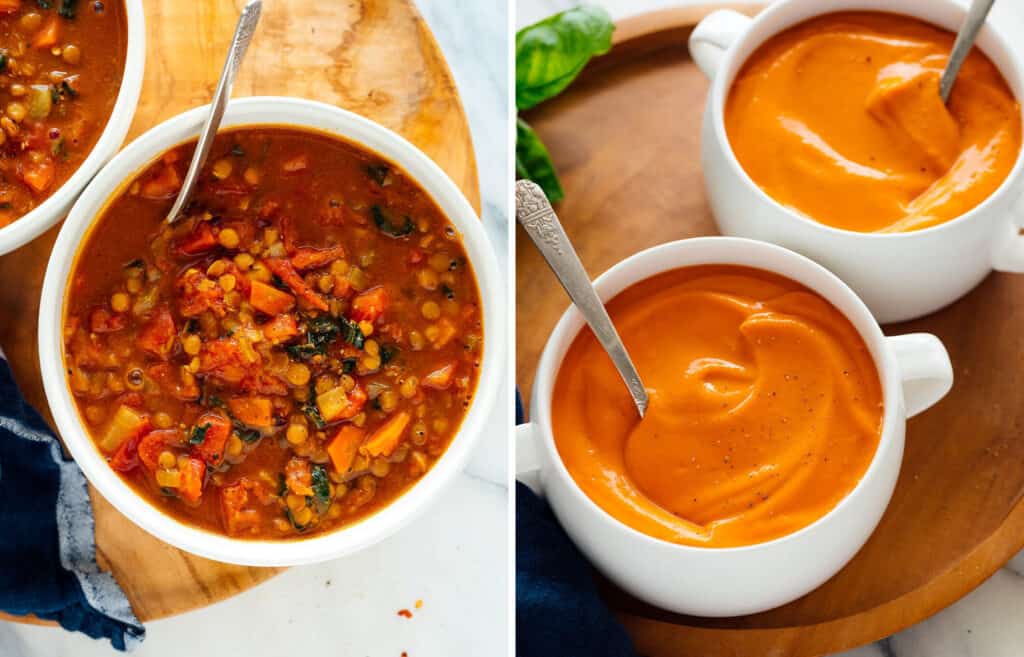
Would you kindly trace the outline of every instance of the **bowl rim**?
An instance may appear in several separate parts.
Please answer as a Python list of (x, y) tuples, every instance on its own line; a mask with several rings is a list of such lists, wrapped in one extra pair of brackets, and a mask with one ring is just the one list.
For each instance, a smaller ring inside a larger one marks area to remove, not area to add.
[(125, 140), (136, 112), (143, 82), (146, 56), (146, 27), (142, 0), (122, 0), (126, 9), (127, 35), (125, 64), (117, 98), (100, 136), (87, 157), (73, 174), (45, 200), (26, 214), (0, 229), (0, 255), (11, 252), (32, 241), (58, 223), (65, 215), (78, 196), (102, 167), (118, 150)]
[[(649, 535), (616, 518), (586, 494), (575, 481), (558, 452), (551, 424), (551, 409), (555, 383), (566, 354), (584, 324), (582, 316), (572, 305), (565, 311), (552, 331), (541, 354), (530, 400), (531, 423), (537, 425), (546, 462), (571, 492), (573, 499), (610, 530), (655, 549), (665, 550), (678, 555), (730, 558), (770, 551), (805, 540), (831, 522), (857, 498), (865, 495), (870, 482), (883, 474), (882, 453), (889, 454), (902, 434), (899, 427), (906, 419), (898, 364), (881, 328), (859, 296), (837, 276), (811, 259), (778, 245), (742, 237), (708, 236), (671, 241), (647, 248), (622, 259), (595, 279), (594, 285), (603, 302), (613, 298), (631, 286), (664, 272), (691, 266), (722, 264), (744, 266), (774, 273), (799, 283), (821, 296), (845, 315), (860, 335), (871, 353), (883, 392), (883, 418), (880, 438), (868, 467), (854, 487), (828, 512), (798, 530), (771, 540), (742, 546), (716, 547), (679, 544)], [(768, 253), (787, 260), (822, 282), (814, 285), (779, 271), (777, 267), (766, 265), (759, 256)], [(728, 261), (689, 255), (693, 250), (712, 249), (716, 247), (742, 254)], [(653, 270), (645, 274), (636, 273), (648, 261), (669, 257), (679, 260), (682, 252), (687, 262)], [(852, 317), (840, 305), (847, 305), (858, 316)], [(831, 293), (822, 292), (821, 287), (831, 287)], [(542, 465), (540, 470), (546, 473), (550, 469)], [(618, 278), (625, 279), (624, 283), (614, 282)]]
[[(480, 290), (485, 331), (484, 349), (476, 392), (463, 422), (443, 455), (425, 475), (391, 503), (356, 522), (330, 532), (295, 540), (253, 540), (233, 538), (188, 525), (165, 513), (136, 493), (108, 464), (82, 425), (64, 374), (62, 329), (66, 290), (80, 245), (97, 215), (131, 178), (169, 149), (196, 136), (209, 110), (209, 105), (191, 109), (152, 128), (123, 149), (93, 180), (73, 207), (55, 243), (47, 268), (42, 291), (39, 320), (40, 367), (47, 399), (63, 441), (88, 479), (115, 508), (143, 529), (167, 543), (194, 554), (222, 562), (255, 566), (287, 566), (320, 562), (363, 549), (394, 533), (424, 508), (463, 467), (497, 400), (505, 358), (505, 314), (504, 291), (493, 250), (480, 220), (458, 187), (428, 156), (398, 134), (357, 114), (318, 101), (285, 97), (251, 97), (230, 102), (225, 114), (223, 129), (247, 126), (285, 126), (334, 134), (401, 166), (434, 200), (460, 234)], [(262, 116), (274, 116), (270, 120), (253, 119)]]
[[(978, 204), (952, 219), (917, 230), (896, 232), (864, 232), (841, 228), (820, 222), (777, 201), (757, 184), (738, 161), (725, 128), (724, 113), (729, 94), (736, 76), (753, 53), (769, 39), (790, 28), (812, 19), (844, 11), (868, 11), (900, 15), (921, 21), (947, 31), (956, 32), (956, 27), (948, 27), (933, 16), (943, 12), (957, 12), (961, 21), (967, 9), (953, 0), (917, 5), (907, 0), (835, 0), (829, 3), (812, 4), (817, 0), (783, 0), (767, 7), (754, 16), (744, 31), (726, 51), (708, 92), (708, 104), (714, 136), (721, 145), (726, 165), (736, 177), (754, 193), (759, 202), (769, 204), (806, 228), (817, 230), (830, 238), (900, 241), (927, 237), (951, 230), (991, 211), (1006, 199), (1010, 200), (1024, 173), (1024, 145), (1019, 150), (1013, 166), (998, 186)], [(979, 32), (976, 46), (996, 67), (1015, 96), (1019, 106), (1018, 117), (1024, 130), (1024, 63), (1000, 26), (988, 19)], [(791, 15), (794, 5), (818, 9), (805, 17), (794, 19)], [(773, 24), (777, 27), (756, 39), (752, 35), (767, 24)], [(1005, 60), (1002, 65), (995, 60)]]

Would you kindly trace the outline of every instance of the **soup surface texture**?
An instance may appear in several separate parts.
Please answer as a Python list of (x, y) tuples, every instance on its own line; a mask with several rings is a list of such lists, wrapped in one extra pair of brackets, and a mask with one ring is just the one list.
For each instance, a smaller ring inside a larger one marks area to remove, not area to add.
[(194, 142), (173, 149), (133, 179), (99, 216), (76, 259), (66, 302), (65, 360), (69, 383), (85, 426), (111, 466), (156, 507), (186, 523), (241, 538), (288, 538), (336, 529), (385, 506), (423, 476), (442, 455), (460, 425), (476, 387), (483, 332), (479, 289), (458, 234), (428, 194), (402, 171), (379, 156), (328, 135), (288, 128), (252, 127), (220, 132), (185, 217), (172, 228), (163, 224), (194, 151)]
[(557, 375), (552, 407), (553, 431), (558, 452), (576, 483), (593, 501), (618, 520), (650, 536), (685, 545), (727, 547), (759, 543), (792, 533), (824, 515), (855, 487), (873, 458), (880, 436), (883, 409), (880, 383), (870, 353), (849, 320), (820, 296), (791, 281), (764, 271), (734, 266), (698, 266), (666, 272), (627, 288), (608, 304), (608, 310), (651, 396), (647, 415), (640, 421), (624, 384), (589, 329), (584, 329), (573, 342)]
[(0, 228), (11, 223), (43, 202), (74, 173), (90, 153), (106, 125), (118, 95), (124, 69), (127, 44), (127, 22), (123, 0), (0, 0), (0, 179)]
[(823, 224), (858, 232), (901, 232), (921, 229), (954, 219), (978, 205), (997, 189), (1012, 169), (1021, 147), (1020, 108), (1002, 75), (985, 55), (975, 48), (967, 58), (946, 106), (942, 101), (937, 86), (955, 35), (910, 17), (880, 12), (846, 12), (826, 15), (798, 25), (769, 39), (748, 58), (732, 85), (725, 108), (725, 125), (731, 147), (744, 170), (771, 198)]

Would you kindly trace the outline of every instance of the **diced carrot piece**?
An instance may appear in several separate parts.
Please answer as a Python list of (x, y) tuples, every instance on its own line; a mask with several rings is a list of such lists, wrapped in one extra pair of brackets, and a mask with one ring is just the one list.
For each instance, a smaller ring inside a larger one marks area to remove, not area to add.
[(141, 184), (140, 193), (144, 198), (155, 200), (160, 200), (168, 198), (177, 193), (181, 186), (182, 182), (176, 168), (169, 163), (165, 162), (158, 173)]
[(448, 388), (452, 382), (455, 370), (455, 363), (450, 363), (433, 371), (424, 377), (422, 381), (422, 385), (429, 388), (441, 390)]
[(17, 12), (20, 8), (21, 0), (0, 0), (0, 14), (8, 14)]
[(295, 250), (295, 253), (291, 257), (291, 263), (298, 271), (320, 267), (344, 257), (345, 251), (342, 245), (325, 249), (319, 249), (308, 247), (301, 247)]
[(170, 448), (182, 448), (184, 441), (182, 433), (174, 428), (165, 430), (156, 430), (146, 433), (140, 440), (137, 451), (140, 462), (150, 471), (156, 471), (158, 467), (158, 461), (160, 454)]
[(359, 447), (362, 443), (366, 433), (361, 429), (350, 424), (343, 425), (328, 444), (326, 448), (334, 468), (338, 473), (345, 474), (350, 470)]
[(229, 400), (228, 405), (233, 415), (244, 424), (254, 427), (269, 427), (273, 425), (273, 413), (271, 399), (262, 397), (237, 397)]
[(122, 443), (145, 432), (149, 426), (149, 418), (143, 414), (128, 406), (123, 405), (118, 407), (102, 435), (99, 441), (100, 448), (107, 453), (113, 453), (120, 447)]
[(372, 457), (383, 456), (390, 456), (398, 446), (409, 423), (410, 419), (409, 413), (403, 411), (393, 416), (373, 433), (360, 448), (361, 452)]
[(50, 20), (45, 23), (34, 36), (32, 40), (32, 46), (41, 49), (50, 48), (56, 45), (58, 41), (60, 32), (60, 25), (58, 16), (53, 16)]
[(177, 491), (179, 497), (187, 502), (194, 504), (198, 502), (202, 494), (206, 471), (206, 463), (199, 458), (191, 457), (180, 471), (181, 476), (180, 485)]
[(261, 328), (265, 338), (272, 342), (278, 342), (286, 340), (298, 334), (298, 328), (297, 323), (293, 315), (289, 314), (281, 314), (268, 322), (263, 324)]
[(250, 291), (249, 301), (252, 306), (261, 312), (271, 316), (275, 316), (293, 310), (295, 303), (294, 296), (265, 283), (258, 281), (253, 281)]
[(220, 413), (208, 412), (199, 417), (195, 422), (194, 427), (196, 432), (203, 432), (203, 440), (192, 447), (192, 456), (217, 467), (223, 460), (225, 455), (225, 448), (232, 429), (232, 423)]
[(218, 246), (218, 242), (208, 222), (200, 222), (189, 234), (176, 241), (173, 247), (174, 251), (179, 254), (189, 256), (198, 255), (212, 250)]
[(303, 299), (313, 307), (325, 311), (329, 309), (325, 300), (306, 283), (288, 260), (281, 258), (268, 258), (264, 262), (268, 269), (277, 276), (299, 297)]
[(35, 193), (40, 194), (46, 192), (52, 186), (56, 173), (54, 163), (48, 158), (44, 158), (38, 162), (25, 164), (21, 174), (22, 179)]
[(386, 309), (388, 302), (388, 297), (387, 290), (382, 286), (376, 286), (360, 294), (353, 300), (350, 315), (355, 321), (367, 321), (372, 323), (377, 320)]
[(173, 316), (167, 307), (160, 307), (154, 314), (141, 328), (137, 337), (137, 344), (143, 350), (160, 359), (167, 359), (171, 349), (176, 332)]

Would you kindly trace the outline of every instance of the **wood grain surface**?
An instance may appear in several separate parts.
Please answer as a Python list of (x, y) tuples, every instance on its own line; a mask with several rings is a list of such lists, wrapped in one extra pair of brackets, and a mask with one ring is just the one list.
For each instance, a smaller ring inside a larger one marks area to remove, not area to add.
[[(297, 96), (332, 103), (368, 117), (404, 135), (438, 163), (458, 185), (479, 213), (479, 189), (471, 136), (455, 85), (439, 47), (411, 0), (357, 0), (322, 2), (303, 0), (268, 0), (255, 38), (234, 89), (234, 96), (265, 95)], [(145, 0), (147, 35), (146, 76), (129, 140), (156, 124), (187, 109), (207, 103), (212, 95), (243, 0)], [(144, 533), (92, 490), (100, 565), (110, 569), (124, 588), (139, 619), (147, 621), (201, 607), (247, 589), (273, 576), (279, 570), (231, 566), (185, 554)], [(0, 343), (28, 400), (51, 421), (41, 385), (36, 338), (39, 296), (46, 263), (59, 226), (17, 251), (0, 259)]]
[[(713, 620), (675, 615), (644, 605), (603, 581), (604, 594), (633, 637), (640, 653), (649, 657), (802, 656), (827, 654), (888, 636), (944, 608), (975, 588), (1024, 546), (1024, 439), (1024, 276), (993, 274), (969, 295), (943, 311), (914, 322), (884, 327), (888, 334), (927, 330), (939, 336), (949, 350), (957, 381), (950, 395), (934, 408), (909, 422), (904, 463), (895, 495), (877, 531), (849, 565), (819, 589), (784, 607), (753, 616)], [(625, 257), (647, 247), (670, 240), (716, 233), (705, 196), (700, 165), (699, 134), (707, 83), (688, 56), (685, 45), (691, 26), (711, 9), (703, 7), (648, 15), (620, 23), (613, 52), (595, 61), (567, 93), (525, 115), (547, 143), (566, 189), (566, 199), (556, 208), (588, 271), (595, 276)], [(517, 234), (517, 378), (527, 400), (534, 370), (546, 338), (569, 302), (521, 228)]]

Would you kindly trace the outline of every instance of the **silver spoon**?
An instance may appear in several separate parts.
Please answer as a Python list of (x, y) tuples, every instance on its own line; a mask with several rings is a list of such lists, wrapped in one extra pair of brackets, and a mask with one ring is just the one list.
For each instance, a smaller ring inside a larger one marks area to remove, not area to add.
[(610, 357), (627, 387), (641, 418), (645, 415), (649, 400), (647, 392), (619, 336), (554, 211), (540, 187), (531, 181), (519, 180), (516, 184), (516, 217), (536, 246)]
[(940, 93), (943, 103), (947, 103), (961, 66), (968, 55), (981, 28), (995, 0), (973, 0), (964, 21), (959, 30), (946, 66), (943, 72), (940, 82)]
[(262, 0), (250, 0), (241, 12), (227, 57), (213, 98), (207, 120), (199, 137), (195, 151), (183, 184), (173, 205), (166, 218), (167, 223), (172, 224), (178, 220), (182, 211), (190, 200), (200, 171), (205, 164), (231, 95), (231, 90), (242, 61), (255, 31), (261, 14)]

